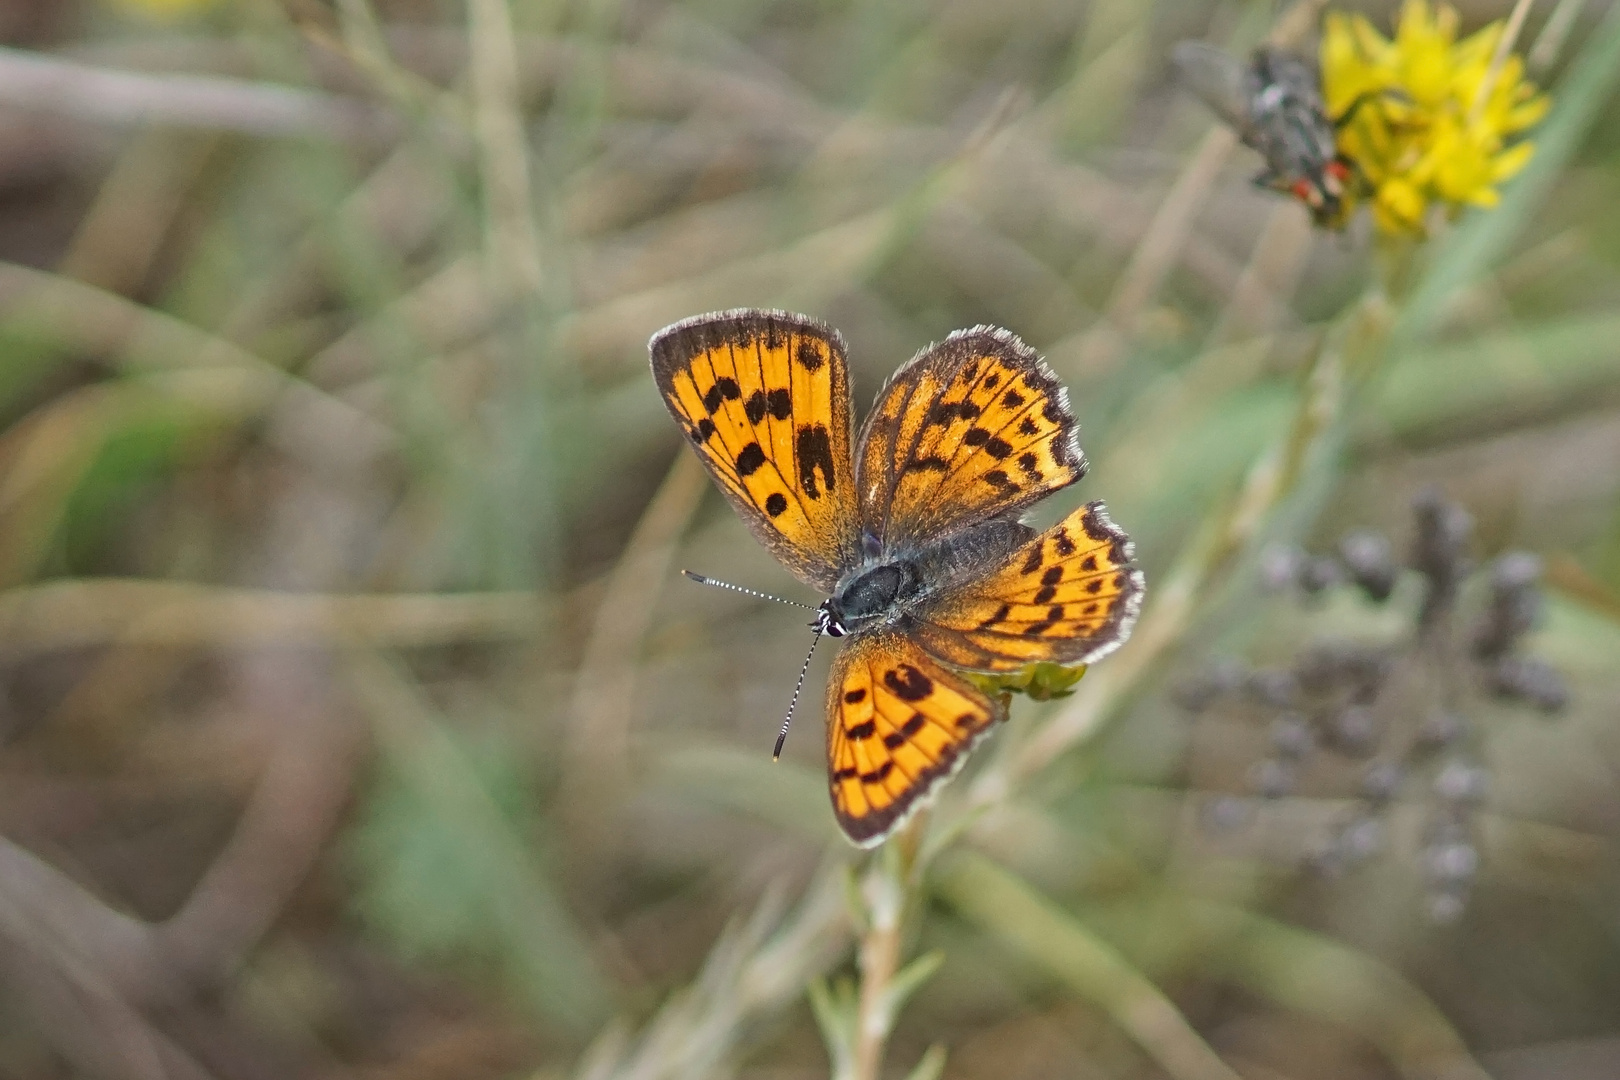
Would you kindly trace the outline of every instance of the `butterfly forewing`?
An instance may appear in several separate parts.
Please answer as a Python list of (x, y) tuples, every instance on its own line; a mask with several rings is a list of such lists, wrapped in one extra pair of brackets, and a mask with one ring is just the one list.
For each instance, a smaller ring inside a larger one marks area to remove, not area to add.
[(870, 847), (891, 833), (963, 764), (970, 749), (1005, 715), (999, 703), (928, 657), (912, 640), (895, 632), (881, 632), (852, 640), (837, 657), (828, 686), (828, 750), (831, 794), (836, 816), (845, 833), (857, 844)]
[(1013, 553), (1012, 557), (992, 573), (952, 589), (919, 613), (912, 636), (933, 656), (959, 667), (998, 672), (1012, 671), (1037, 662), (1090, 663), (1116, 648), (1128, 635), (1140, 606), (1143, 584), (1140, 572), (1131, 565), (1132, 547), (1126, 535), (1111, 523), (1100, 501), (1081, 508)]
[(661, 394), (707, 468), (755, 536), (801, 580), (828, 592), (858, 557), (859, 543), (850, 444), (851, 404), (844, 344), (836, 331), (812, 319), (783, 312), (746, 309), (703, 316), (677, 323), (655, 334), (650, 344), (652, 368)]
[(1008, 331), (978, 327), (956, 332), (910, 361), (884, 387), (862, 429), (857, 470), (863, 524), (889, 553), (917, 549), (993, 516), (1014, 512), (1079, 479), (1086, 468), (1062, 387), (1033, 351)]

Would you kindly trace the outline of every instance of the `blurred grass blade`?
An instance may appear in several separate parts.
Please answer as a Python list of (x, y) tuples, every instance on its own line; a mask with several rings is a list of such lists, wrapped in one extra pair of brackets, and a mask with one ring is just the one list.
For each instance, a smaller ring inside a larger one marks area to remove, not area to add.
[(648, 755), (653, 782), (680, 798), (761, 819), (805, 838), (823, 842), (837, 842), (838, 834), (828, 809), (824, 775), (788, 760), (772, 761), (766, 744), (757, 752), (720, 746), (680, 746)]
[(1404, 307), (1393, 335), (1400, 344), (1424, 336), (1440, 321), (1448, 301), (1462, 287), (1493, 268), (1539, 208), (1554, 183), (1573, 157), (1594, 121), (1610, 103), (1612, 92), (1620, 75), (1620, 6), (1612, 6), (1573, 62), (1566, 78), (1554, 89), (1554, 105), (1545, 123), (1531, 134), (1537, 148), (1526, 169), (1505, 188), (1499, 205), (1490, 211), (1476, 211), (1443, 242), (1430, 267)]
[(1407, 444), (1441, 441), (1458, 431), (1496, 431), (1512, 420), (1535, 417), (1562, 406), (1579, 403), (1620, 384), (1620, 354), (1613, 345), (1620, 337), (1620, 316), (1603, 313), (1525, 324), (1445, 345), (1409, 349), (1392, 363), (1376, 387), (1375, 415), (1366, 419)]
[(910, 997), (944, 964), (945, 954), (939, 950), (933, 950), (918, 957), (895, 974), (889, 984), (881, 1009), (889, 1017), (896, 1016)]
[[(511, 799), (497, 799), (497, 789), (511, 793), (513, 781), (501, 783), (482, 772), (436, 716), (433, 708), (403, 670), (378, 656), (352, 659), (350, 673), (356, 696), (371, 715), (388, 765), (397, 779), (397, 797), (381, 807), (369, 837), (363, 826), (359, 839), (381, 880), (375, 903), (421, 946), (434, 951), (490, 949), (540, 1015), (580, 1032), (607, 1015), (611, 989), (555, 886), (514, 827)], [(510, 767), (508, 755), (497, 755), (491, 768)]]
[(832, 1080), (851, 1080), (855, 1071), (855, 1035), (858, 1011), (858, 992), (854, 983), (846, 978), (830, 982), (825, 978), (816, 978), (809, 983), (807, 989), (812, 1011), (830, 1059)]
[(538, 630), (545, 607), (535, 595), (526, 593), (348, 595), (221, 587), (186, 582), (98, 578), (57, 580), (0, 591), (0, 645), (16, 658), (49, 651), (115, 644), (199, 648), (245, 648), (292, 644), (367, 647), (414, 647), (476, 641), (527, 640)]
[(1171, 1001), (1119, 953), (1015, 875), (974, 852), (946, 856), (933, 870), (934, 887), (960, 914), (1101, 1009), (1175, 1080), (1240, 1080), (1198, 1034)]
[(939, 1080), (943, 1073), (947, 1059), (947, 1050), (943, 1044), (933, 1044), (928, 1049), (911, 1072), (907, 1074), (906, 1080)]
[(1283, 1006), (1352, 1029), (1379, 1048), (1408, 1080), (1424, 1080), (1441, 1076), (1458, 1080), (1488, 1080), (1485, 1072), (1441, 1012), (1421, 991), (1374, 957), (1315, 933), (1282, 924), (1242, 909), (1198, 903), (1188, 912), (1203, 928), (1230, 943), (1214, 951), (1215, 961), (1226, 976)]
[(836, 992), (828, 992), (821, 975), (846, 952), (850, 926), (842, 899), (842, 866), (828, 865), (814, 878), (795, 911), (783, 918), (780, 890), (768, 891), (747, 921), (735, 921), (719, 936), (694, 983), (672, 995), (645, 1027), (633, 1049), (614, 1062), (608, 1059), (621, 1038), (613, 1026), (599, 1039), (576, 1076), (581, 1080), (700, 1080), (729, 1075), (736, 1050), (761, 1018), (774, 1014), (799, 997), (807, 985), (818, 1021), (827, 1009), (833, 1017)]

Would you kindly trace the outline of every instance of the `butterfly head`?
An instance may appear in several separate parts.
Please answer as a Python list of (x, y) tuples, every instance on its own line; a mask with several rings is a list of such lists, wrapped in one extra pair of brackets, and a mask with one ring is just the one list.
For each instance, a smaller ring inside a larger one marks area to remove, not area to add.
[(847, 630), (841, 618), (838, 614), (833, 599), (828, 599), (817, 608), (814, 621), (809, 625), (819, 635), (823, 634), (836, 638), (846, 636)]

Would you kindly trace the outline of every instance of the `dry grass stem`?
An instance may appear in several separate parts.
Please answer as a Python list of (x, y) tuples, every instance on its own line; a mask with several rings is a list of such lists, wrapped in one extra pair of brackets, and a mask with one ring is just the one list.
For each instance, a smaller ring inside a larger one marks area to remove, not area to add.
[(103, 579), (54, 582), (0, 591), (0, 646), (27, 654), (110, 644), (175, 647), (257, 647), (295, 644), (349, 647), (415, 647), (464, 641), (521, 641), (536, 632), (547, 607), (530, 593), (385, 595), (306, 594), (157, 581)]
[(107, 69), (18, 49), (0, 48), (0, 97), (9, 107), (66, 116), (82, 121), (123, 126), (162, 126), (233, 132), (260, 137), (320, 138), (343, 142), (384, 142), (399, 131), (396, 118), (368, 103), (306, 89), (211, 76), (174, 74), (154, 75)]

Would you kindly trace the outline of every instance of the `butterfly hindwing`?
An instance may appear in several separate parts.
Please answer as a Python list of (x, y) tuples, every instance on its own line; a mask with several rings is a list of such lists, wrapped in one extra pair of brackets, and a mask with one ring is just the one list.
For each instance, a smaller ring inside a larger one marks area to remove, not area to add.
[(881, 631), (851, 639), (836, 659), (828, 685), (828, 758), (832, 801), (839, 824), (853, 842), (870, 847), (887, 837), (945, 781), (960, 768), (972, 747), (1005, 716), (1002, 705), (928, 657), (910, 638), (894, 632)]
[(743, 309), (690, 318), (659, 331), (650, 342), (652, 370), (663, 398), (707, 468), (755, 536), (801, 580), (828, 592), (858, 557), (858, 533), (850, 446), (851, 404), (844, 344), (837, 332), (813, 319), (784, 312)]
[(1063, 389), (1032, 349), (1007, 331), (983, 326), (954, 333), (908, 362), (884, 387), (862, 429), (857, 469), (863, 525), (889, 552), (921, 547), (966, 526), (1022, 508), (1080, 479), (1086, 467)]
[(1133, 566), (1131, 541), (1108, 518), (1102, 502), (1092, 502), (1014, 551), (1000, 568), (951, 589), (918, 614), (912, 633), (924, 649), (943, 662), (980, 671), (1008, 672), (1036, 662), (1089, 663), (1112, 651), (1127, 638), (1141, 604), (1143, 578)]

